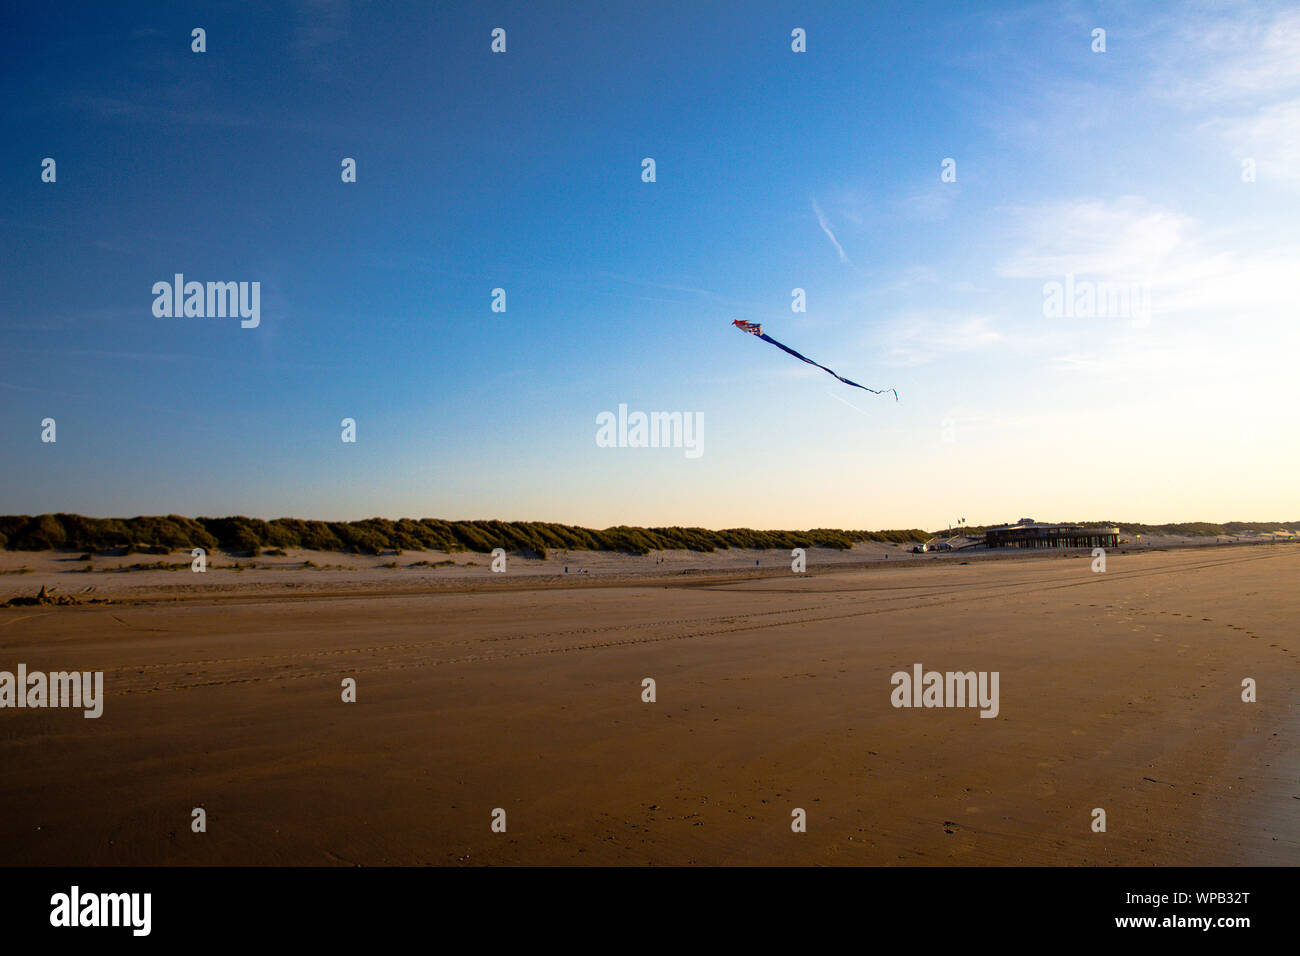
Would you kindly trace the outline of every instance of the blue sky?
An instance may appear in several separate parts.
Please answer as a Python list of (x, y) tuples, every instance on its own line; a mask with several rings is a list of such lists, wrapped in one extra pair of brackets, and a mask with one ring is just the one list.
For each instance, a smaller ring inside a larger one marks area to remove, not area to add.
[[(361, 4), (303, 2), (258, 11), (241, 4), (89, 4), (9, 13), (2, 70), (6, 135), (0, 141), (0, 356), (0, 513), (487, 517), (609, 524), (878, 528), (1019, 519), (1218, 520), (1296, 517), (1297, 309), (1293, 277), (1300, 252), (1300, 13), (1288, 4), (951, 4), (771, 3)], [(227, 318), (155, 318), (151, 286), (179, 272), (194, 281), (260, 281), (261, 325), (250, 330)], [(703, 416), (703, 450), (597, 447), (596, 415), (622, 405)], [(1145, 290), (1148, 314), (1047, 316), (1044, 284), (1067, 279)], [(900, 402), (854, 390), (731, 328), (742, 317), (854, 381), (899, 389)], [(192, 28), (206, 29), (207, 53), (190, 52)], [(340, 181), (342, 158), (357, 160), (357, 183)], [(342, 418), (357, 420), (357, 443), (340, 441)], [(57, 443), (40, 442), (43, 418), (57, 420)], [(494, 27), (506, 29), (507, 52), (489, 50)], [(641, 182), (642, 158), (655, 158), (657, 182)], [(793, 28), (807, 31), (807, 53), (791, 52)], [(56, 159), (57, 181), (41, 182), (42, 158)], [(491, 312), (492, 289), (506, 289), (507, 312)], [(807, 312), (791, 312), (793, 288), (806, 290)], [(943, 159), (956, 160), (956, 181), (940, 181)], [(1092, 51), (1094, 28), (1106, 30), (1106, 52)]]

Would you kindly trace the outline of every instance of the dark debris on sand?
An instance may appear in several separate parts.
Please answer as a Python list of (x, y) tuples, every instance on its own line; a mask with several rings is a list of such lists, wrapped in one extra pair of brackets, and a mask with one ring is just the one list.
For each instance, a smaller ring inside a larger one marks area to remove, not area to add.
[[(37, 595), (33, 597), (23, 596), (15, 596), (0, 604), (0, 608), (5, 608), (31, 606), (45, 606), (43, 607), (78, 605), (83, 603), (71, 595), (55, 595), (43, 585)], [(111, 603), (110, 599), (91, 599), (88, 603)]]

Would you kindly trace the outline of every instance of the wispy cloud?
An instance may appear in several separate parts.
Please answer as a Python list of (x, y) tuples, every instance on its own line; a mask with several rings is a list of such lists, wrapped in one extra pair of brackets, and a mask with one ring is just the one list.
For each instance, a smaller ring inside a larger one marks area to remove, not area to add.
[(303, 0), (299, 3), (294, 35), (294, 52), (299, 60), (307, 63), (319, 71), (327, 70), (327, 64), (323, 61), (334, 49), (337, 44), (348, 36), (351, 25), (351, 5), (349, 0)]
[(1300, 183), (1300, 98), (1269, 105), (1239, 116), (1216, 119), (1205, 124), (1206, 129), (1219, 135), (1229, 146), (1238, 160), (1253, 159), (1258, 163), (1258, 176), (1261, 181), (1274, 181)]
[[(1171, 26), (1166, 48), (1155, 51), (1159, 65), (1153, 73), (1152, 92), (1187, 108), (1198, 109), (1206, 104), (1240, 100), (1256, 104), (1261, 97), (1285, 95), (1300, 87), (1300, 11), (1286, 11), (1269, 20), (1265, 10), (1225, 10), (1219, 17), (1191, 18), (1179, 16)], [(1165, 52), (1178, 50), (1177, 57), (1164, 57)]]
[(901, 219), (910, 219), (922, 222), (936, 222), (947, 219), (959, 194), (960, 186), (954, 183), (940, 185), (936, 182), (913, 190), (894, 199), (891, 204), (895, 214)]
[(1102, 274), (1114, 279), (1143, 278), (1161, 264), (1167, 262), (1176, 250), (1185, 249), (1188, 219), (1137, 196), (1126, 196), (1111, 200), (1083, 198), (1038, 204), (1034, 208), (1019, 210), (1024, 246), (997, 264), (995, 272), (1004, 277), (1058, 277), (1068, 273)]
[(994, 328), (994, 320), (989, 315), (970, 315), (947, 310), (934, 309), (909, 311), (897, 317), (885, 331), (884, 338), (887, 359), (894, 365), (913, 366), (988, 347), (1000, 341), (1003, 335)]
[(1165, 57), (1153, 77), (1152, 90), (1158, 97), (1191, 114), (1210, 114), (1198, 128), (1217, 136), (1240, 159), (1252, 158), (1258, 162), (1260, 179), (1300, 184), (1300, 11), (1287, 11), (1268, 20), (1262, 12), (1254, 20), (1234, 12), (1219, 19), (1198, 20), (1182, 24), (1176, 36), (1177, 55)]
[(1218, 322), (1250, 316), (1294, 315), (1294, 263), (1300, 255), (1300, 245), (1279, 246), (1264, 239), (1251, 244), (1248, 236), (1208, 229), (1202, 221), (1139, 197), (1127, 196), (1112, 200), (1088, 198), (1042, 204), (1020, 210), (1021, 247), (995, 265), (995, 272), (1005, 278), (1061, 278), (1070, 273), (1113, 281), (1140, 281), (1150, 285), (1154, 313), (1212, 316)]
[[(1018, 328), (1002, 327), (1023, 357), (1102, 383), (1127, 385), (1140, 380), (1145, 388), (1168, 398), (1247, 371), (1274, 356), (1293, 354), (1300, 345), (1300, 317), (1294, 299), (1294, 264), (1300, 257), (1300, 242), (1278, 243), (1272, 233), (1256, 234), (1246, 227), (1214, 228), (1176, 208), (1131, 195), (1105, 201), (1091, 197), (1043, 203), (1018, 210), (1010, 219), (1018, 233), (1009, 254), (996, 263), (993, 271), (1004, 278), (1061, 281), (1068, 273), (1105, 282), (1139, 282), (1149, 290), (1150, 312), (1159, 322), (1149, 328), (1099, 318), (1047, 319), (1035, 314)], [(1252, 375), (1238, 381), (1273, 410), (1294, 405), (1284, 376)], [(1039, 286), (1036, 280), (1024, 299), (1039, 304)]]
[(102, 120), (135, 120), (151, 122), (232, 128), (251, 126), (254, 121), (246, 115), (179, 106), (171, 107), (107, 96), (76, 96), (68, 101), (70, 106), (90, 113)]
[(840, 243), (833, 232), (823, 211), (814, 197), (812, 200), (812, 207), (821, 228), (835, 248), (841, 262), (849, 263), (849, 259)]

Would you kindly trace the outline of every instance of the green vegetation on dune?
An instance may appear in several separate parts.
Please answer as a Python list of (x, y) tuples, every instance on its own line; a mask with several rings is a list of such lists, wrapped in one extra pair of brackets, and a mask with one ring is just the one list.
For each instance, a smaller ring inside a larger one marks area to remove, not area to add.
[(869, 532), (828, 529), (801, 531), (716, 530), (676, 527), (651, 528), (620, 526), (599, 530), (547, 522), (462, 521), (373, 518), (354, 522), (330, 522), (283, 518), (267, 521), (239, 516), (216, 518), (187, 518), (175, 515), (101, 519), (65, 514), (0, 517), (0, 546), (15, 551), (62, 549), (97, 552), (119, 549), (151, 553), (198, 547), (259, 555), (263, 549), (300, 549), (378, 554), (388, 551), (467, 551), (487, 553), (500, 546), (510, 552), (543, 557), (553, 550), (588, 550), (646, 554), (653, 550), (689, 550), (703, 552), (731, 549), (785, 549), (816, 546), (847, 550), (863, 540), (904, 544), (928, 539), (931, 535), (918, 529)]
[[(555, 550), (611, 551), (643, 555), (654, 550), (685, 550), (708, 552), (731, 549), (779, 549), (822, 547), (846, 550), (864, 541), (907, 544), (929, 540), (934, 534), (918, 529), (863, 531), (818, 528), (805, 531), (766, 531), (743, 528), (713, 530), (695, 527), (613, 527), (600, 530), (547, 522), (465, 521), (372, 518), (353, 522), (331, 522), (284, 518), (269, 521), (239, 516), (216, 518), (188, 518), (175, 515), (126, 518), (90, 518), (65, 513), (33, 516), (0, 516), (0, 547), (11, 551), (74, 550), (90, 553), (124, 549), (129, 553), (160, 554), (197, 547), (254, 555), (291, 548), (373, 554), (395, 551), (490, 552), (499, 546), (512, 553), (543, 557)], [(1207, 537), (1297, 528), (1300, 522), (1191, 522), (1159, 525), (1092, 521), (1077, 523), (1083, 527), (1119, 526), (1125, 534), (1165, 534)], [(967, 527), (953, 532), (982, 537), (984, 527)]]
[(1081, 527), (1119, 527), (1123, 533), (1150, 535), (1175, 535), (1191, 537), (1212, 537), (1236, 535), (1247, 533), (1261, 533), (1293, 530), (1300, 526), (1300, 521), (1280, 522), (1247, 522), (1237, 521), (1221, 523), (1199, 522), (1185, 522), (1161, 524), (1149, 524), (1113, 521), (1095, 521), (1091, 522), (1076, 522)]
[(1159, 525), (1129, 524), (1122, 525), (1125, 530), (1140, 534), (1157, 534), (1184, 535), (1196, 537), (1209, 537), (1256, 532), (1274, 532), (1295, 529), (1300, 526), (1300, 521), (1280, 522), (1234, 522), (1217, 523), (1191, 522)]
[[(1221, 523), (1197, 522), (1188, 522), (1161, 524), (1149, 524), (1115, 521), (1092, 521), (1058, 522), (1085, 528), (1119, 527), (1124, 534), (1140, 534), (1180, 535), (1191, 537), (1212, 537), (1247, 533), (1275, 532), (1300, 528), (1300, 520), (1285, 522), (1243, 522), (1237, 521)], [(933, 533), (937, 536), (948, 534), (982, 537), (987, 529), (1001, 525), (987, 526), (963, 526), (949, 530), (945, 528)]]

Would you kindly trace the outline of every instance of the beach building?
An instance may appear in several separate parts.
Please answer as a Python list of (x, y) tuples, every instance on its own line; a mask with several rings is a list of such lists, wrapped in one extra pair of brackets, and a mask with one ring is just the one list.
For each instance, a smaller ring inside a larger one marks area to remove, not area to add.
[(990, 548), (1012, 547), (1031, 548), (1113, 548), (1118, 546), (1120, 531), (1118, 527), (1087, 528), (1071, 525), (1038, 523), (1030, 519), (1021, 519), (1018, 523), (987, 529), (985, 533), (985, 545)]

